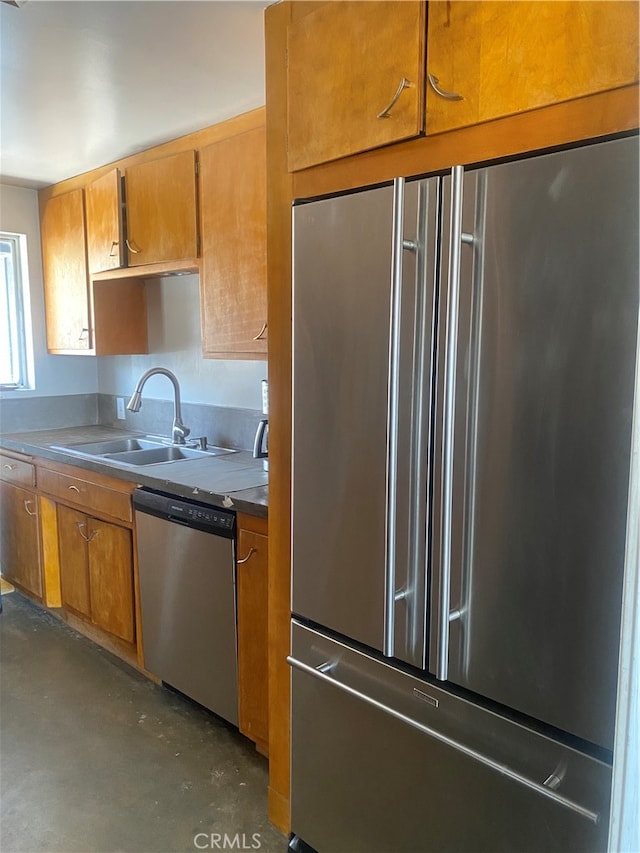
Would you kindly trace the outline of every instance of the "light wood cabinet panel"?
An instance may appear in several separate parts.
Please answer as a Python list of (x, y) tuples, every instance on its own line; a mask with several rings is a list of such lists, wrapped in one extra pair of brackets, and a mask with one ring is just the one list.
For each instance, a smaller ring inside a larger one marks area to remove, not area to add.
[(130, 531), (115, 525), (89, 518), (87, 524), (88, 528), (89, 582), (92, 621), (99, 627), (130, 643), (135, 642), (132, 540)]
[(200, 151), (200, 193), (202, 236), (202, 267), (200, 283), (203, 355), (207, 357), (265, 357), (267, 352), (266, 329), (267, 318), (266, 273), (266, 136), (264, 128), (259, 128), (217, 142)]
[(255, 742), (262, 751), (266, 750), (268, 742), (268, 606), (267, 600), (268, 586), (268, 536), (241, 528), (238, 537), (238, 556), (237, 579), (239, 725), (240, 731)]
[[(292, 171), (418, 135), (424, 129), (425, 3), (414, 0), (382, 0), (375, 2), (356, 0), (335, 0), (292, 22), (288, 30), (288, 167)], [(387, 117), (379, 117), (391, 103), (403, 79), (409, 83), (389, 110)]]
[(146, 284), (144, 280), (137, 278), (124, 278), (115, 280), (99, 281), (92, 281), (94, 313), (94, 324), (96, 348), (96, 355), (140, 354), (149, 353), (148, 336)]
[(196, 192), (196, 156), (194, 151), (185, 151), (174, 155), (131, 166), (125, 169), (125, 199), (127, 215), (127, 242), (129, 266), (135, 266), (198, 257), (198, 232)]
[(91, 606), (89, 590), (87, 517), (82, 513), (59, 504), (57, 508), (61, 590), (62, 604), (88, 619), (91, 615)]
[(88, 184), (85, 191), (88, 264), (90, 273), (122, 267), (124, 261), (121, 206), (121, 177), (118, 169), (116, 168)]
[(429, 135), (631, 84), (638, 80), (638, 2), (576, 2), (516, 0), (484, 0), (478, 3), (462, 0), (429, 0), (427, 69), (443, 90), (460, 95), (463, 100), (449, 100), (439, 95), (428, 84), (426, 130)]
[(48, 351), (56, 353), (88, 352), (92, 349), (86, 251), (84, 202), (82, 188), (50, 198), (41, 210), (41, 233)]
[(130, 494), (129, 490), (122, 491), (89, 481), (78, 476), (39, 466), (38, 471), (38, 483), (41, 491), (63, 500), (84, 510), (93, 510), (124, 521), (130, 522), (132, 518), (132, 512)]
[(98, 520), (72, 508), (59, 504), (57, 508), (59, 556), (62, 604), (103, 630), (131, 644), (135, 643), (134, 593), (132, 535), (130, 530), (108, 522)]
[(47, 607), (58, 608), (62, 605), (58, 532), (57, 506), (54, 502), (39, 494), (38, 501), (40, 528), (41, 550), (41, 560), (43, 583), (43, 602)]
[(0, 480), (0, 567), (3, 577), (38, 598), (42, 598), (42, 578), (39, 541), (39, 524), (37, 498), (33, 492)]

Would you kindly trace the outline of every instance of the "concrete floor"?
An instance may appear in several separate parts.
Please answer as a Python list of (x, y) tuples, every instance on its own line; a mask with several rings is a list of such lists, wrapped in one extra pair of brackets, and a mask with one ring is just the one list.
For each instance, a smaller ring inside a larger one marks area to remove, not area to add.
[(204, 849), (258, 849), (267, 853), (287, 850), (287, 840), (269, 824), (266, 816), (267, 762), (237, 730), (183, 697), (155, 684), (16, 592), (2, 597), (3, 611), (0, 615), (0, 763), (1, 801), (0, 848), (4, 853), (23, 851), (83, 851), (152, 853)]

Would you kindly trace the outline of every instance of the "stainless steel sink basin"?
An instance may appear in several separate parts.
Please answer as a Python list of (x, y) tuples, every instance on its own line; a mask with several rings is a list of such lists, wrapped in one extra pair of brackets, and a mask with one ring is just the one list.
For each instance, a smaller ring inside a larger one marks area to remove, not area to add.
[(151, 448), (141, 449), (124, 452), (104, 454), (110, 460), (133, 465), (148, 465), (187, 459), (202, 458), (212, 455), (206, 451), (197, 450), (175, 445), (170, 446), (162, 446)]
[(235, 453), (235, 450), (213, 446), (202, 449), (174, 444), (159, 437), (149, 436), (119, 438), (105, 441), (64, 446), (60, 445), (51, 445), (52, 449), (91, 459), (98, 459), (113, 464), (135, 467), (195, 459), (202, 459), (213, 456)]
[(61, 447), (55, 449), (63, 449), (73, 452), (79, 452), (89, 455), (100, 455), (142, 450), (155, 448), (163, 444), (159, 439), (155, 441), (144, 438), (130, 438), (120, 438), (106, 441)]

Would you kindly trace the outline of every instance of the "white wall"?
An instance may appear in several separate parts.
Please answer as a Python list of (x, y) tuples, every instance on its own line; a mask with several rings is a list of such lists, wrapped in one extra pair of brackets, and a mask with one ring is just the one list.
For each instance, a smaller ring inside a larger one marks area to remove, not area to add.
[(0, 230), (26, 235), (27, 240), (30, 295), (33, 334), (35, 389), (0, 392), (0, 397), (50, 396), (95, 393), (99, 390), (96, 358), (81, 356), (52, 356), (47, 353), (46, 342), (43, 281), (37, 192), (34, 190), (0, 184)]
[[(199, 280), (197, 275), (151, 279), (146, 282), (147, 293), (149, 345), (152, 354), (131, 356), (105, 356), (97, 358), (99, 392), (129, 397), (141, 375), (152, 366), (166, 367), (176, 374), (180, 384), (182, 400), (186, 402), (243, 408), (261, 409), (261, 380), (267, 378), (267, 361), (254, 361), (203, 359), (201, 351)], [(165, 376), (153, 376), (145, 386), (144, 397), (173, 400), (173, 387)]]

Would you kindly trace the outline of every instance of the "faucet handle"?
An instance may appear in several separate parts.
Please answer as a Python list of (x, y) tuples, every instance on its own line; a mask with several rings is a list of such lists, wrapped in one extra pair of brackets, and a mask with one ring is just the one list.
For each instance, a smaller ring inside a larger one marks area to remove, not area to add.
[(172, 440), (174, 444), (184, 445), (186, 437), (190, 434), (190, 429), (184, 425), (179, 418), (175, 418), (173, 423), (172, 432)]

